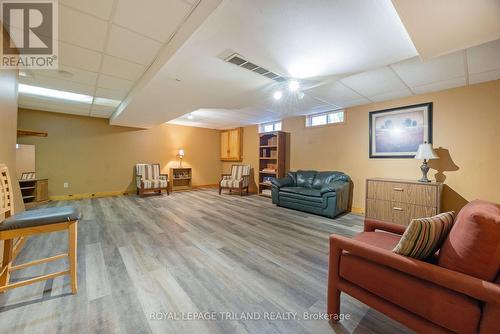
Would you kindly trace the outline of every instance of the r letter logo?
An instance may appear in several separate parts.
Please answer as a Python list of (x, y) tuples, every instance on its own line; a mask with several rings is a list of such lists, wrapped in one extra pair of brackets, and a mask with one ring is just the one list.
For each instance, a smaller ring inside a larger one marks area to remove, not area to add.
[(2, 51), (0, 68), (5, 69), (57, 69), (58, 63), (58, 46), (57, 42), (58, 38), (58, 28), (57, 24), (58, 14), (57, 10), (58, 6), (57, 0), (24, 1), (20, 0), (0, 1), (1, 7), (1, 15), (6, 31), (2, 35)]

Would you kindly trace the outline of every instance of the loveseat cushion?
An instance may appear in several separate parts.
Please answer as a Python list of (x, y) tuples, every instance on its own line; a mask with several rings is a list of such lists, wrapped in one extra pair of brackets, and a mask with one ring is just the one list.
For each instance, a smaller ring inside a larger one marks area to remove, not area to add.
[(438, 265), (451, 270), (461, 272), (488, 281), (493, 281), (498, 274), (500, 263), (500, 205), (485, 201), (479, 200), (475, 200), (463, 207), (456, 218), (454, 225), (440, 250), (439, 255)]
[(300, 187), (283, 187), (279, 189), (281, 190), (279, 191), (287, 193), (299, 194), (303, 196), (316, 197), (322, 197), (322, 195), (320, 191), (316, 189)]
[(304, 170), (298, 170), (296, 173), (296, 186), (298, 187), (311, 188), (313, 183), (313, 181), (317, 173), (316, 171)]
[(481, 312), (479, 302), (467, 296), (417, 278), (393, 269), (383, 266), (348, 253), (343, 253), (340, 260), (340, 277), (378, 296), (426, 319), (436, 324), (449, 329), (457, 333), (477, 333)]

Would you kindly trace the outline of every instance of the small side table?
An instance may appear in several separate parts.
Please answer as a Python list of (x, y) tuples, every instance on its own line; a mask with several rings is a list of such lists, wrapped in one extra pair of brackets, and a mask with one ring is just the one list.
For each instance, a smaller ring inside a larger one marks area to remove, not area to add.
[(187, 190), (192, 189), (192, 168), (188, 167), (184, 168), (185, 167), (178, 167), (174, 168), (169, 168), (169, 179), (170, 191)]

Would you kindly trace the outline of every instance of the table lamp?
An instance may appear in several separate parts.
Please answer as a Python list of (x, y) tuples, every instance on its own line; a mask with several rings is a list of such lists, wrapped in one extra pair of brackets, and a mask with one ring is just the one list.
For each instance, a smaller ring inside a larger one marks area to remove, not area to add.
[(420, 168), (422, 172), (422, 178), (417, 181), (422, 182), (432, 182), (427, 178), (427, 174), (429, 170), (430, 169), (428, 165), (427, 160), (434, 159), (439, 159), (439, 157), (435, 152), (430, 143), (424, 142), (425, 143), (419, 145), (417, 152), (414, 159), (418, 159), (422, 160), (423, 158), (423, 162)]
[(179, 168), (183, 167), (182, 166), (182, 158), (183, 158), (185, 154), (183, 149), (179, 149), (177, 156), (179, 157), (180, 161)]

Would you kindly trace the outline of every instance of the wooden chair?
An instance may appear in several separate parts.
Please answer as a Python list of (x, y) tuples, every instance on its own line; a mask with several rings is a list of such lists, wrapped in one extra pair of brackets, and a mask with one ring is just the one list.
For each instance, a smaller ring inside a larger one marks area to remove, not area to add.
[[(0, 164), (0, 240), (4, 240), (4, 246), (2, 264), (0, 272), (0, 294), (7, 290), (65, 275), (69, 275), (71, 280), (71, 289), (73, 294), (77, 294), (77, 226), (79, 215), (75, 208), (68, 206), (54, 207), (27, 211), (14, 215), (13, 190), (8, 169), (5, 164)], [(68, 230), (68, 253), (53, 256), (21, 264), (14, 265), (13, 262), (23, 246), (27, 237), (38, 234), (60, 231)], [(28, 267), (61, 259), (69, 257), (69, 269), (39, 276), (22, 281), (10, 282), (10, 275), (12, 271), (20, 270)]]
[(240, 196), (244, 195), (243, 194), (243, 190), (246, 189), (246, 194), (248, 195), (249, 182), (250, 170), (250, 165), (232, 165), (231, 174), (222, 174), (221, 179), (219, 183), (219, 196), (222, 192), (222, 189), (229, 189), (230, 193), (234, 189), (239, 190)]
[(145, 192), (156, 192), (160, 194), (162, 193), (162, 190), (166, 190), (168, 196), (169, 195), (168, 178), (168, 174), (160, 174), (160, 164), (136, 164), (135, 168), (136, 170), (136, 178), (137, 194), (142, 198)]

